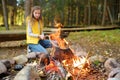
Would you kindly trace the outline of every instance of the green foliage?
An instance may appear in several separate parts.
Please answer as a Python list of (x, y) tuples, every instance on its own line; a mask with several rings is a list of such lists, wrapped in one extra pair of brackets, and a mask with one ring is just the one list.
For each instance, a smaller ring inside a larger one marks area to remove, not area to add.
[(0, 25), (0, 31), (5, 30), (7, 29), (5, 27), (1, 27)]
[(93, 64), (95, 64), (97, 67), (100, 63), (100, 61), (98, 60), (94, 61)]
[[(91, 24), (100, 25), (101, 23), (102, 17), (102, 13), (104, 4), (104, 0), (33, 0), (33, 6), (36, 5), (40, 5), (42, 7), (43, 11), (42, 15), (43, 15), (45, 23), (45, 25), (47, 25), (52, 24), (53, 20), (54, 19), (56, 15), (60, 17), (61, 18), (61, 22), (66, 25), (82, 25), (80, 24), (87, 25), (88, 23), (88, 11), (89, 7), (88, 5), (88, 1), (90, 1), (91, 19), (90, 19)], [(20, 23), (17, 21), (17, 17), (22, 18), (24, 17), (24, 10), (23, 12), (24, 8), (25, 0), (5, 0), (7, 4), (6, 4), (8, 9), (11, 8), (15, 9), (14, 10), (15, 19), (14, 22), (16, 24)], [(118, 14), (117, 10), (118, 12), (119, 4), (117, 8), (116, 4), (120, 2), (119, 0), (118, 1), (110, 0), (111, 1), (107, 1), (108, 5), (109, 8), (110, 6), (110, 10), (112, 10), (116, 7), (116, 11), (111, 11), (109, 12), (113, 13), (114, 19), (117, 20)], [(0, 6), (1, 12), (0, 10), (0, 15), (2, 15), (2, 4), (1, 0), (0, 1)], [(107, 16), (106, 19), (106, 24), (109, 24), (110, 22), (110, 21)], [(23, 14), (21, 16), (20, 13), (17, 13), (18, 10), (22, 9), (21, 13)], [(8, 17), (10, 18), (9, 14), (10, 14), (10, 10), (7, 11), (9, 11), (8, 13)], [(18, 20), (22, 20), (20, 21), (25, 22), (21, 19), (18, 19)], [(3, 21), (1, 20), (0, 20), (1, 23)], [(115, 6), (112, 5), (114, 4)], [(108, 16), (110, 15), (105, 15)]]

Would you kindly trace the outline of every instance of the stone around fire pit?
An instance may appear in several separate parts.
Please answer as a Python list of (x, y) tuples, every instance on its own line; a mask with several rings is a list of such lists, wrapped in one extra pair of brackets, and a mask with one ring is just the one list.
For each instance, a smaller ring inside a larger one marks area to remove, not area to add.
[(116, 78), (120, 79), (120, 68), (116, 68), (114, 69), (110, 72), (108, 77), (111, 78)]
[(25, 64), (28, 60), (27, 56), (25, 55), (20, 55), (13, 58), (13, 61), (14, 59), (16, 63), (19, 64)]
[(18, 72), (14, 78), (14, 80), (41, 80), (41, 79), (38, 74), (36, 70), (37, 69), (33, 69), (35, 68), (31, 65), (26, 65), (22, 70)]
[(3, 73), (5, 73), (7, 70), (6, 66), (1, 62), (0, 63), (0, 74)]
[(108, 78), (110, 79), (106, 79), (109, 80), (120, 80), (116, 78)]
[(105, 60), (105, 58), (103, 56), (99, 55), (93, 55), (95, 56), (91, 56), (89, 59), (90, 62), (96, 62), (94, 61), (104, 62)]
[(29, 58), (36, 58), (36, 54), (37, 56), (36, 52), (31, 52), (26, 55), (28, 59)]
[(114, 69), (118, 67), (120, 67), (120, 65), (114, 58), (110, 58), (107, 60), (106, 61), (104, 64), (105, 67), (107, 72), (109, 73), (110, 72)]

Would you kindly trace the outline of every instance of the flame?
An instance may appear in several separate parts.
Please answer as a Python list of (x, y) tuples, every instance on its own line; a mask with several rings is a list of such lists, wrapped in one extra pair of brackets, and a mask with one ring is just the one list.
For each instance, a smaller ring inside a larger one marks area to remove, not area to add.
[(81, 58), (77, 57), (76, 58), (71, 60), (73, 60), (73, 66), (76, 67), (82, 68), (86, 61), (86, 58), (84, 57)]
[[(50, 34), (50, 40), (56, 41), (57, 42), (57, 46), (61, 48), (61, 49), (65, 49), (67, 47), (68, 43), (64, 38), (61, 38), (61, 33), (62, 35), (61, 30), (61, 25), (57, 25), (57, 31), (56, 29), (55, 33)], [(58, 24), (60, 24), (59, 22)]]
[(87, 64), (88, 67), (90, 65), (88, 60), (84, 57), (80, 57), (74, 56), (73, 59), (69, 60), (63, 60), (62, 63), (67, 71), (71, 73), (73, 75), (77, 75), (78, 76), (81, 72), (81, 74), (85, 74), (90, 71), (86, 68), (83, 67)]
[[(73, 59), (70, 60), (64, 60), (62, 62), (64, 66), (69, 66), (70, 64), (72, 64), (72, 67), (78, 67), (78, 68), (82, 68), (85, 63), (89, 63), (89, 61), (88, 60), (86, 60), (86, 58), (85, 57), (77, 57), (77, 56), (74, 56)], [(87, 62), (86, 62), (87, 61)]]
[[(60, 61), (63, 66), (66, 70), (68, 72), (72, 74), (72, 75), (79, 76), (80, 72), (82, 74), (86, 74), (89, 70), (85, 67), (86, 65), (89, 66), (90, 65), (89, 62), (86, 57), (80, 57), (73, 55), (71, 56), (73, 57), (64, 59), (61, 61)], [(53, 41), (51, 40), (58, 42), (56, 43), (58, 47), (62, 49), (66, 49), (66, 46), (67, 48), (69, 43), (65, 40), (65, 39), (60, 37), (61, 33), (61, 27), (58, 27), (57, 31), (55, 33), (51, 34), (50, 35), (49, 37), (51, 41)], [(54, 64), (54, 60), (53, 62), (49, 62), (51, 63), (46, 67), (46, 71), (47, 69), (48, 71), (52, 68), (54, 69), (52, 70), (59, 71), (58, 66), (54, 66), (57, 64)], [(62, 52), (60, 56), (62, 56), (62, 58), (63, 58), (62, 54)], [(70, 56), (69, 52), (68, 55), (65, 56)], [(70, 49), (71, 50), (73, 51), (71, 52), (74, 52), (74, 50)], [(63, 54), (65, 54), (64, 52)], [(72, 54), (74, 53), (72, 53), (70, 53)]]
[(49, 65), (46, 66), (46, 71), (51, 71), (51, 72), (55, 71), (59, 71), (57, 66), (55, 65), (54, 61), (51, 60)]

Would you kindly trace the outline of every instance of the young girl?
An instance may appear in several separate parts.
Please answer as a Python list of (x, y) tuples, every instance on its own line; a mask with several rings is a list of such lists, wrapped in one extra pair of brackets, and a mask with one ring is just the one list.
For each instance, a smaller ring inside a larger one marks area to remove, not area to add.
[(43, 27), (44, 25), (43, 24), (42, 17), (41, 12), (42, 14), (41, 8), (38, 6), (34, 6), (31, 11), (31, 13), (29, 17), (28, 16), (26, 20), (27, 26), (27, 30), (26, 28), (27, 32), (26, 30), (27, 36), (27, 42), (29, 49), (33, 52), (42, 52), (48, 54), (47, 50), (44, 48), (48, 48), (52, 46), (52, 45), (49, 40), (45, 40), (44, 38)]

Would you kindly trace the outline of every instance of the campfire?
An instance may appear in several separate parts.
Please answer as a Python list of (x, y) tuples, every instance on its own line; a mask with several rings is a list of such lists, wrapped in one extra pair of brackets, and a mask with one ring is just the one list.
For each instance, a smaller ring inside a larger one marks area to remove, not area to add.
[(62, 37), (61, 27), (60, 23), (56, 25), (59, 25), (57, 30), (56, 33), (51, 34), (49, 38), (51, 42), (53, 45), (53, 49), (52, 53), (51, 51), (52, 55), (50, 58), (50, 64), (48, 65), (46, 65), (45, 70), (47, 74), (51, 75), (50, 77), (49, 75), (49, 80), (52, 80), (53, 76), (55, 79), (56, 77), (59, 78), (66, 79), (66, 80), (71, 77), (72, 79), (73, 80), (78, 80), (80, 76), (86, 76), (87, 74), (90, 70), (89, 71), (90, 64), (87, 58), (88, 57), (83, 56), (79, 57), (74, 55), (74, 51), (69, 47), (69, 43), (63, 38), (65, 37)]
[[(82, 76), (86, 76), (87, 74), (90, 70), (89, 71), (90, 65), (90, 64), (88, 60), (84, 57), (80, 57), (73, 55), (68, 55), (73, 53), (65, 53), (67, 50), (64, 50), (64, 53), (63, 53), (59, 53), (59, 52), (57, 53), (54, 54), (58, 54), (58, 53), (60, 54), (61, 55), (57, 55), (57, 58), (55, 55), (55, 57), (51, 59), (50, 64), (46, 66), (46, 69), (47, 73), (52, 73), (50, 74), (57, 73), (57, 75), (58, 75), (63, 78), (72, 77), (72, 80), (79, 80), (76, 78), (79, 78), (82, 74)], [(71, 49), (67, 49), (69, 50)], [(69, 77), (68, 75), (69, 73)], [(60, 51), (61, 52), (63, 51)]]

